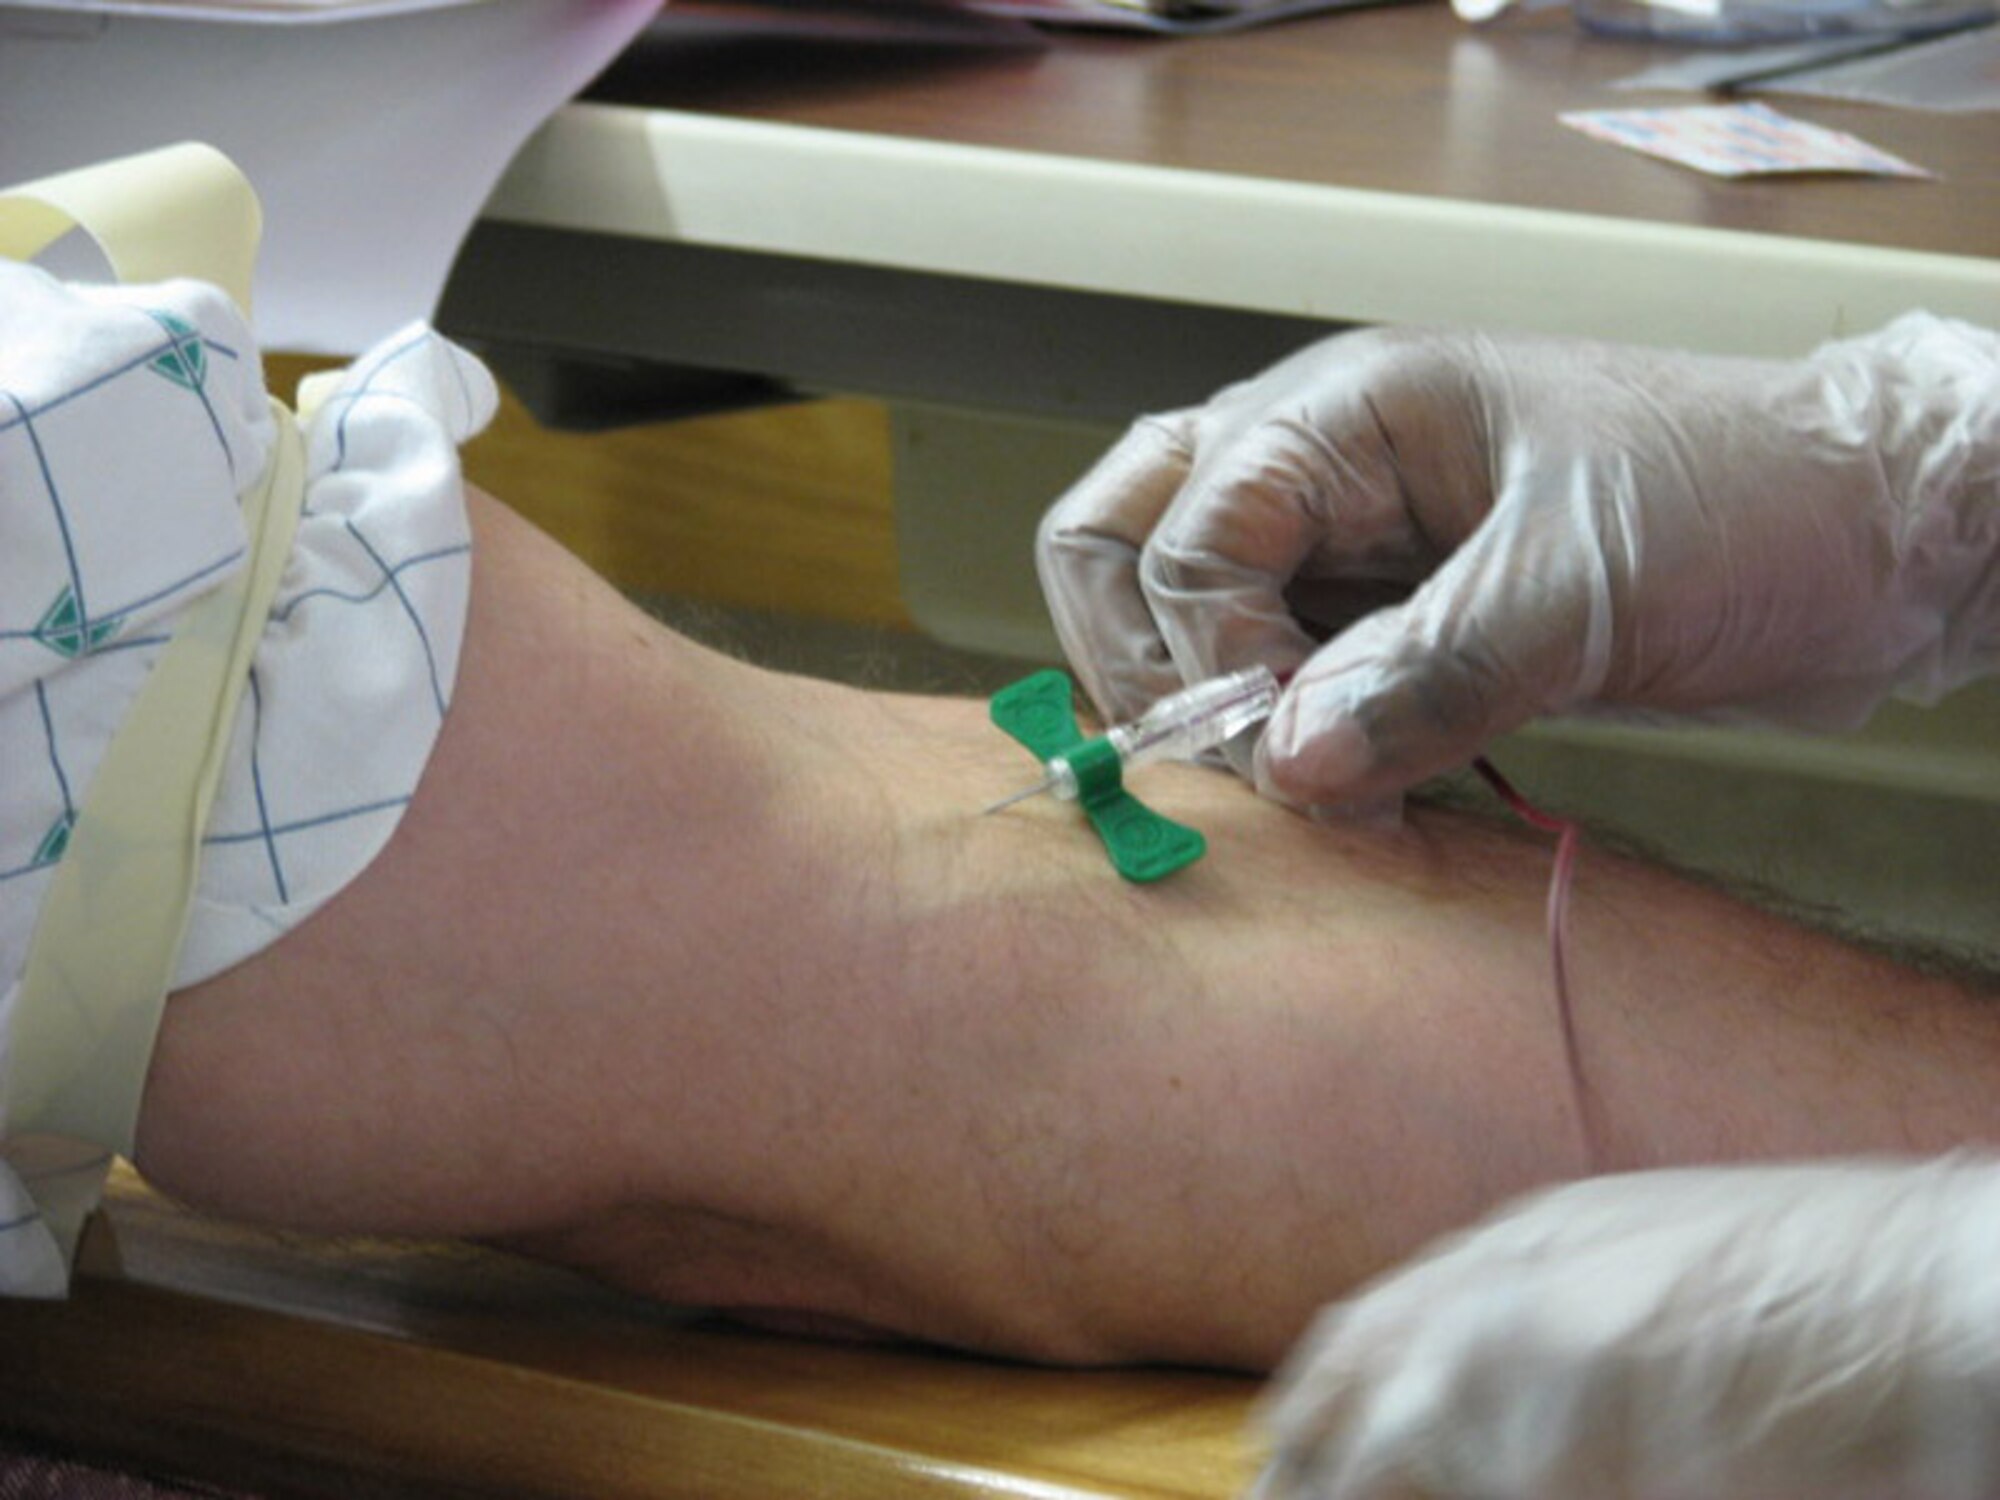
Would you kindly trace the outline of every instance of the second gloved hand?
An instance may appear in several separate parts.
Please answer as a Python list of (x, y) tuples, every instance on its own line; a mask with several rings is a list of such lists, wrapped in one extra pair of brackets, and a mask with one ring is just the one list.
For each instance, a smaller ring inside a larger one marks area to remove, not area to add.
[(1258, 750), (1259, 782), (1297, 802), (1374, 800), (1469, 759), (1491, 738), (1539, 715), (1587, 706), (1825, 728), (1855, 724), (1895, 689), (1933, 698), (2000, 660), (2000, 336), (1915, 315), (1792, 363), (1723, 359), (1558, 341), (1373, 330), (1329, 340), (1194, 409), (1143, 421), (1048, 513), (1037, 544), (1042, 583), (1067, 654), (1102, 713), (1125, 719), (1173, 687), (1259, 661), (1296, 675)]
[(1294, 1356), (1266, 1413), (1275, 1453), (1255, 1500), (1417, 1500), (1983, 1500), (2000, 1493), (2000, 1163), (1954, 1156), (1924, 1163), (1855, 1162), (1646, 1172), (1590, 1180), (1533, 1197), (1327, 1313)]

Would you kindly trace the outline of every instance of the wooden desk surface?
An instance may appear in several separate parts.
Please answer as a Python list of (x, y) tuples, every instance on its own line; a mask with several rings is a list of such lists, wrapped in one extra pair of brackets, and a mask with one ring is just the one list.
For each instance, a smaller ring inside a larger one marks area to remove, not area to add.
[(558, 1272), (460, 1247), (299, 1241), (235, 1229), (181, 1213), (122, 1173), (88, 1239), (75, 1295), (65, 1304), (0, 1303), (0, 1430), (158, 1471), (278, 1496), (540, 1496), (595, 1500), (954, 1497), (1142, 1497), (1177, 1500), (1236, 1495), (1251, 1473), (1246, 1424), (1254, 1382), (1188, 1372), (1053, 1372), (907, 1349), (846, 1347), (732, 1331), (623, 1298)]
[(715, 34), (710, 8), (680, 2), (589, 94), (605, 101), (865, 133), (1447, 199), (1988, 257), (2000, 255), (2000, 114), (1942, 115), (1773, 96), (1770, 103), (1819, 124), (1852, 132), (1941, 174), (1937, 183), (1840, 178), (1722, 181), (1593, 142), (1557, 122), (1569, 110), (1703, 102), (1697, 95), (1632, 93), (1608, 85), (1684, 49), (1588, 36), (1559, 11), (1483, 29), (1464, 26), (1440, 3), (1401, 4), (1184, 41), (1111, 33), (1051, 32), (1047, 50), (984, 50)]

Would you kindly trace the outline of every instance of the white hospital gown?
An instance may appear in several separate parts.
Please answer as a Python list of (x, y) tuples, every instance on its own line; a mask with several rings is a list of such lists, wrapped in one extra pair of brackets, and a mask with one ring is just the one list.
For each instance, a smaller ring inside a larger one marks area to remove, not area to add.
[[(36, 918), (95, 769), (185, 606), (246, 563), (246, 529), (237, 499), (261, 474), (275, 438), (257, 352), (244, 319), (217, 289), (192, 281), (133, 288), (68, 286), (33, 267), (0, 261), (0, 863), (0, 1293), (56, 1295), (68, 1280), (34, 1191), (41, 1176), (88, 1164), (85, 1154), (9, 1151), (5, 1084), (14, 1011)], [(296, 540), (250, 672), (204, 843), (200, 878), (175, 987), (206, 979), (273, 942), (353, 879), (385, 844), (412, 795), (449, 704), (465, 617), (471, 559), (456, 448), (490, 419), (496, 392), (484, 366), (424, 326), (389, 337), (348, 369), (304, 424), (306, 489)]]

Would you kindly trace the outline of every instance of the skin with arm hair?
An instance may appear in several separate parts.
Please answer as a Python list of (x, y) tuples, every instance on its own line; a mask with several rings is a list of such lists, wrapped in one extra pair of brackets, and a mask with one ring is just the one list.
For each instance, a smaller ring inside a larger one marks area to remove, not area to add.
[[(1119, 882), (1072, 808), (1044, 800), (992, 818), (974, 815), (1026, 765), (974, 702), (874, 694), (768, 672), (712, 654), (663, 630), (499, 505), (474, 494), (475, 593), (455, 705), (406, 821), (363, 877), (275, 947), (170, 1001), (139, 1121), (139, 1167), (167, 1191), (221, 1214), (311, 1230), (441, 1234), (505, 1242), (665, 1299), (818, 1318), (1004, 1354), (1067, 1362), (1160, 1360), (1267, 1369), (1328, 1299), (1500, 1201), (1583, 1170), (1542, 938), (1547, 843), (1456, 815), (1414, 809), (1398, 831), (1323, 828), (1267, 803), (1232, 777), (1188, 766), (1152, 771), (1146, 800), (1209, 836), (1208, 859), (1154, 888)], [(1578, 877), (1570, 950), (1579, 1037), (1611, 1166), (1865, 1152), (1932, 1152), (1993, 1139), (2000, 1082), (2000, 1012), (1977, 996), (1624, 860), (1592, 854)]]

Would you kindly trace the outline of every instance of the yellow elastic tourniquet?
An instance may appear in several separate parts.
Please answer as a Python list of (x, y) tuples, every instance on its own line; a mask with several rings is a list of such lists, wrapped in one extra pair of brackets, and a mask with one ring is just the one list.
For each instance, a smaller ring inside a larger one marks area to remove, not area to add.
[(245, 316), (249, 316), (252, 275), (261, 228), (261, 210), (253, 189), (232, 162), (213, 147), (184, 143), (32, 182), (0, 193), (0, 257), (28, 261), (73, 228), (80, 228), (98, 243), (121, 281), (141, 284), (187, 276), (209, 281), (228, 293)]
[[(44, 903), (23, 974), (7, 1093), (10, 1134), (72, 1136), (129, 1156), (149, 1060), (193, 900), (202, 838), (248, 669), (291, 547), (303, 496), (303, 444), (289, 412), (273, 402), (278, 437), (266, 471), (243, 500), (252, 556), (246, 567), (188, 607), (95, 774)], [(215, 282), (246, 304), (258, 224), (255, 194), (228, 160), (207, 147), (181, 146), (36, 183), (0, 196), (0, 251), (32, 254), (76, 224), (97, 238), (121, 276), (155, 279), (184, 275)]]
[(201, 843), (248, 669), (291, 547), (303, 488), (303, 444), (287, 409), (273, 402), (279, 437), (271, 462), (245, 503), (252, 563), (189, 607), (97, 770), (44, 903), (30, 949), (15, 1028), (10, 1130), (71, 1136), (129, 1155), (148, 1062), (193, 900)]

